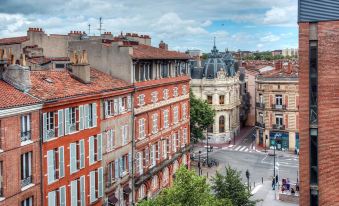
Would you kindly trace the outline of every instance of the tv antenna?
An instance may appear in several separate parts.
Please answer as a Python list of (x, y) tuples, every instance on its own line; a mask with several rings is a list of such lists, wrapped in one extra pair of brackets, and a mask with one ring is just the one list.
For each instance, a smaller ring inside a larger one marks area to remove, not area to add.
[(91, 24), (88, 24), (88, 35), (90, 35), (90, 30), (91, 32), (90, 28), (91, 30)]
[(99, 20), (99, 29), (98, 29), (100, 33), (100, 36), (101, 34), (104, 29), (102, 27), (103, 23), (102, 22), (102, 17), (100, 17)]

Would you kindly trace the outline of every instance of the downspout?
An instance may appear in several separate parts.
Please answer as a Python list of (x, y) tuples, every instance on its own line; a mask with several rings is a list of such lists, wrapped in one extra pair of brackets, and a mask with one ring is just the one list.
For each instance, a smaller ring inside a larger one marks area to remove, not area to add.
[[(43, 167), (43, 163), (42, 158), (43, 160), (42, 156), (43, 156), (42, 152), (43, 138), (43, 127), (39, 126), (40, 133), (39, 144), (40, 148), (39, 146), (40, 152), (40, 193), (41, 193), (40, 197), (41, 205), (44, 205), (43, 200), (44, 200), (43, 195), (43, 171), (42, 173)], [(42, 113), (40, 109), (39, 113), (39, 117), (40, 121), (39, 120), (39, 125), (41, 125), (43, 121), (42, 118)]]
[(132, 158), (132, 166), (131, 170), (132, 174), (132, 202), (131, 200), (132, 205), (135, 205), (135, 186), (135, 178), (134, 171), (135, 157), (134, 152), (135, 154), (135, 145), (136, 147), (135, 140), (135, 122), (134, 105), (134, 97), (135, 91), (136, 89), (134, 85), (133, 87), (132, 96), (131, 100), (132, 104), (131, 106), (132, 110), (131, 109), (132, 113), (132, 154), (131, 152)]

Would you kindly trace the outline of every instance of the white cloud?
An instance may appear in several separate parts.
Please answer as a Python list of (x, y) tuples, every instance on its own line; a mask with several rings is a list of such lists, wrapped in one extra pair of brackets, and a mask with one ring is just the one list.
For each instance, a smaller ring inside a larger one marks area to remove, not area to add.
[(261, 42), (275, 42), (280, 40), (280, 36), (272, 34), (273, 33), (269, 33), (269, 34), (262, 37), (260, 39)]
[(265, 16), (263, 22), (266, 24), (274, 25), (287, 26), (296, 26), (297, 18), (297, 7), (295, 6), (288, 6), (286, 7), (274, 7), (269, 10), (265, 13)]

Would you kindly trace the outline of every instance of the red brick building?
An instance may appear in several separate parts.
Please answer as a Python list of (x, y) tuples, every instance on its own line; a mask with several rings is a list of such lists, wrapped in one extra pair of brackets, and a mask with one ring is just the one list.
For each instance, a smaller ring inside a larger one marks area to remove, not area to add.
[[(14, 205), (31, 206), (37, 206), (41, 205), (41, 196), (40, 190), (41, 186), (40, 165), (40, 148), (39, 144), (40, 134), (39, 128), (40, 128), (39, 110), (41, 109), (42, 105), (39, 100), (23, 92), (25, 88), (19, 85), (15, 87), (10, 84), (12, 76), (8, 71), (0, 81), (0, 169), (0, 206)], [(0, 53), (0, 70), (7, 67), (7, 59), (4, 60)], [(11, 66), (10, 69), (19, 69), (24, 72), (24, 68), (17, 65), (15, 67)]]
[(338, 15), (339, 2), (335, 0), (323, 1), (317, 1), (299, 0), (299, 44), (300, 74), (300, 172), (300, 206), (315, 206), (319, 205), (334, 206), (339, 205), (339, 140), (337, 134), (339, 133), (338, 120), (339, 111), (338, 109), (339, 101), (338, 97), (339, 91), (339, 83), (338, 78), (339, 66), (338, 61), (339, 55), (338, 51), (339, 39), (339, 13)]

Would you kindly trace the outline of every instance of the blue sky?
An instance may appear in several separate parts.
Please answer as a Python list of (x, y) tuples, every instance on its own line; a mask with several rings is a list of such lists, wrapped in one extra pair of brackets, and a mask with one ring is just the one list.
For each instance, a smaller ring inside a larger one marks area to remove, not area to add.
[(297, 0), (195, 0), (172, 0), (168, 1), (160, 0), (155, 1), (145, 0), (67, 0), (49, 0), (47, 5), (45, 0), (2, 0), (0, 11), (0, 38), (14, 36), (25, 35), (28, 27), (41, 27), (48, 33), (57, 33), (65, 34), (72, 30), (88, 31), (88, 24), (92, 24), (92, 34), (98, 35), (98, 18), (102, 16), (105, 31), (110, 31), (114, 34), (119, 34), (121, 31), (152, 35), (152, 44), (156, 46), (162, 40), (169, 44), (170, 49), (183, 51), (187, 49), (200, 49), (206, 52), (213, 47), (213, 37), (216, 37), (217, 46), (219, 50), (239, 50), (261, 50), (259, 51), (298, 47), (297, 6)]

